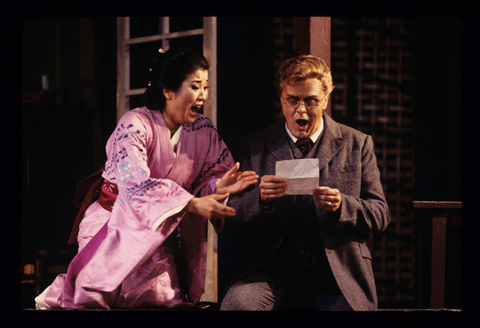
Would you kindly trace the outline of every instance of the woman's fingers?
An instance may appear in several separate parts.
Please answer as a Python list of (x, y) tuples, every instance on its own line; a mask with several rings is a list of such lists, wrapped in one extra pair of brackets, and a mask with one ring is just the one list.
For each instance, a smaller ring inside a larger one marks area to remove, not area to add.
[(223, 205), (222, 202), (230, 195), (227, 193), (225, 194), (213, 194), (208, 196), (196, 198), (196, 197), (192, 199), (187, 207), (188, 211), (198, 214), (203, 217), (210, 219), (219, 219), (228, 217), (236, 215), (235, 209), (229, 206)]

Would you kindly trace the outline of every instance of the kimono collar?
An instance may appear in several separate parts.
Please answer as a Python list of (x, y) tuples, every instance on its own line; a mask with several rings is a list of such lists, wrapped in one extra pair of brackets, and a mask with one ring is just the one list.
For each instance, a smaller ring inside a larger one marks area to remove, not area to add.
[(183, 130), (183, 125), (179, 127), (175, 133), (170, 139), (171, 144), (173, 148), (176, 157), (176, 155), (177, 145), (180, 138), (181, 131)]

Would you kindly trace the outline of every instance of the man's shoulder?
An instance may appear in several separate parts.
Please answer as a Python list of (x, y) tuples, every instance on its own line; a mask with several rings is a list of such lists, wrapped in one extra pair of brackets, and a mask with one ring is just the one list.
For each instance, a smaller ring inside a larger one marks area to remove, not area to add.
[(329, 117), (329, 119), (326, 119), (326, 124), (327, 128), (334, 132), (335, 135), (337, 130), (340, 134), (342, 138), (362, 139), (362, 140), (366, 138), (367, 134), (361, 131), (349, 126), (345, 125), (345, 124), (334, 121), (333, 119)]
[(284, 132), (284, 120), (281, 119), (268, 126), (256, 131), (249, 134), (241, 138), (245, 143), (260, 143), (264, 142), (268, 139), (274, 139), (278, 137), (278, 135)]

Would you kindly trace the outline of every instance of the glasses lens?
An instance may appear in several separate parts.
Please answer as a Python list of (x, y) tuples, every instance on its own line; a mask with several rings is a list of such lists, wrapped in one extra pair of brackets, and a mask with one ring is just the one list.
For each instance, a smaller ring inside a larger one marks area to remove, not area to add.
[(298, 103), (299, 102), (294, 99), (291, 98), (286, 100), (286, 104), (290, 107), (295, 108), (297, 105)]
[[(318, 101), (314, 99), (311, 99), (303, 103), (306, 109), (311, 110), (312, 110), (316, 109), (321, 101)], [(290, 107), (295, 109), (296, 108), (299, 106), (300, 102), (292, 98), (289, 98), (285, 100), (285, 104)]]
[(319, 102), (315, 100), (312, 99), (310, 100), (305, 103), (306, 108), (309, 109), (314, 109), (318, 106)]

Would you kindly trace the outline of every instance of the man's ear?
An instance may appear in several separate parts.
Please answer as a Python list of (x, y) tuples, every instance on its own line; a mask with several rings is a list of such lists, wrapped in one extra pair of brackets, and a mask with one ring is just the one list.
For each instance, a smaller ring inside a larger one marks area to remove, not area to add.
[(323, 110), (327, 110), (326, 109), (328, 105), (328, 97), (324, 102)]

